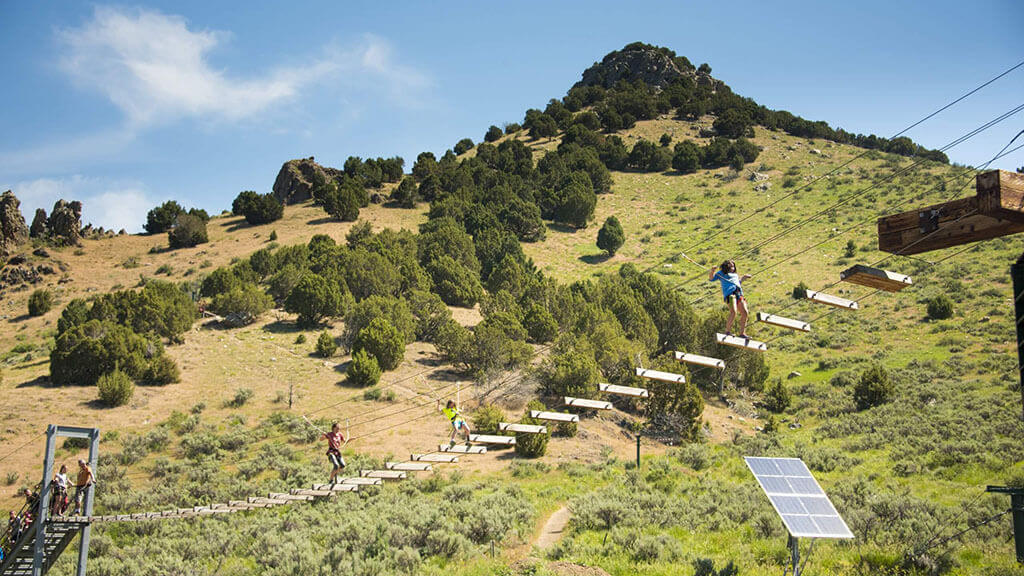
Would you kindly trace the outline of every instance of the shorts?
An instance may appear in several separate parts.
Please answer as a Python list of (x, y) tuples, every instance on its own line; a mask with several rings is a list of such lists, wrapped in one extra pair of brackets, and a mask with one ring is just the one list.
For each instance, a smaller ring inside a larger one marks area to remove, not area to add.
[(452, 426), (455, 430), (464, 429), (468, 429), (468, 427), (464, 420), (460, 418), (456, 419), (451, 422)]
[(328, 452), (327, 455), (330, 462), (335, 470), (343, 468), (347, 465), (340, 453), (334, 452)]
[(738, 301), (745, 300), (741, 290), (737, 290), (724, 297), (724, 300), (727, 305), (730, 301), (730, 298), (736, 297)]

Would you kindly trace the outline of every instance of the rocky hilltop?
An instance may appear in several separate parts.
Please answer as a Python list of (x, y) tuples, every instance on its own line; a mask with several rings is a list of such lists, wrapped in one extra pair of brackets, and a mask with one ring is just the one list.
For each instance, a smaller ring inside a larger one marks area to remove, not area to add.
[(318, 183), (322, 183), (330, 179), (339, 179), (342, 172), (334, 168), (320, 166), (312, 156), (308, 158), (289, 160), (283, 164), (275, 180), (272, 191), (275, 197), (283, 204), (295, 204), (307, 201), (312, 198), (312, 192)]
[(20, 202), (10, 189), (0, 196), (0, 258), (6, 259), (8, 255), (16, 250), (17, 246), (25, 242), (30, 235), (24, 218), (20, 210)]
[(714, 89), (723, 83), (710, 76), (710, 68), (704, 65), (697, 69), (685, 56), (677, 56), (673, 50), (637, 42), (626, 46), (621, 50), (614, 51), (606, 55), (601, 62), (596, 63), (583, 72), (582, 79), (574, 87), (594, 86), (611, 87), (621, 80), (632, 82), (639, 80), (650, 86), (663, 89), (679, 79), (686, 77), (693, 79), (698, 85), (709, 86)]

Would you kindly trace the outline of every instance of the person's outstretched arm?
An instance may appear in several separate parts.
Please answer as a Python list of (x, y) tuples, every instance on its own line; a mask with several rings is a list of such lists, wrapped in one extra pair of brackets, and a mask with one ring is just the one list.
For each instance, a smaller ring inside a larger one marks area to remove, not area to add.
[(709, 275), (709, 281), (714, 281), (715, 279), (716, 270), (718, 270), (714, 267), (713, 266), (710, 270)]
[(745, 274), (741, 276), (741, 281), (748, 280), (746, 279), (752, 278), (752, 275), (750, 274)]

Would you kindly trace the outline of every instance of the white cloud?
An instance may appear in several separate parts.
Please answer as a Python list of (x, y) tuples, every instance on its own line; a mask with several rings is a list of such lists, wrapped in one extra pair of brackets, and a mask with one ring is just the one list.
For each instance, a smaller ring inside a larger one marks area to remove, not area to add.
[(65, 49), (59, 65), (80, 86), (103, 94), (124, 113), (129, 126), (140, 127), (166, 123), (185, 117), (235, 121), (255, 116), (296, 98), (311, 84), (334, 81), (343, 86), (381, 87), (399, 103), (412, 103), (408, 92), (430, 86), (427, 77), (413, 68), (401, 66), (394, 61), (390, 45), (378, 36), (366, 35), (351, 49), (327, 48), (322, 56), (305, 65), (270, 70), (247, 79), (213, 67), (208, 60), (210, 52), (231, 35), (226, 32), (190, 29), (184, 17), (149, 10), (97, 7), (92, 19), (80, 27), (60, 30), (58, 36)]
[(115, 230), (123, 228), (130, 232), (141, 232), (148, 210), (158, 203), (148, 198), (143, 186), (136, 182), (121, 182), (101, 180), (80, 175), (76, 175), (66, 178), (42, 178), (17, 183), (11, 188), (21, 203), (21, 210), (27, 222), (31, 223), (37, 208), (43, 208), (49, 214), (55, 202), (60, 199), (81, 201), (83, 205), (82, 222)]

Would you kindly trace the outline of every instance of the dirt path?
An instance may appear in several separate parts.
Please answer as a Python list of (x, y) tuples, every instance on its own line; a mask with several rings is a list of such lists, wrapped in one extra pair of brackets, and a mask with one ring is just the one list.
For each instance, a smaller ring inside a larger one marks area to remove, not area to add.
[(545, 523), (534, 544), (538, 549), (546, 549), (560, 540), (562, 536), (570, 518), (570, 512), (567, 506), (563, 506), (552, 514)]

